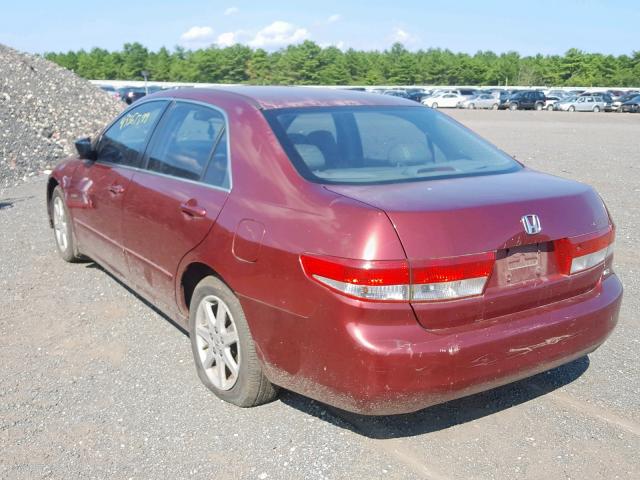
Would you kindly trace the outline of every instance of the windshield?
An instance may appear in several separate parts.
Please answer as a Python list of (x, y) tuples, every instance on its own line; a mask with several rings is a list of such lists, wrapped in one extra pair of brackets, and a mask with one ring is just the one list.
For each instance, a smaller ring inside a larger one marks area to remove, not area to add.
[(265, 115), (293, 164), (302, 176), (314, 182), (328, 183), (371, 184), (504, 173), (522, 168), (516, 161), (447, 116), (431, 109), (422, 107), (347, 107), (285, 109), (264, 111)]

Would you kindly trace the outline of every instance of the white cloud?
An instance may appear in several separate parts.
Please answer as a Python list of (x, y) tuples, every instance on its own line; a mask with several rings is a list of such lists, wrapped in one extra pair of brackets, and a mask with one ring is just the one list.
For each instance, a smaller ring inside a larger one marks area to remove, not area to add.
[(235, 7), (230, 7), (225, 10), (224, 13), (225, 16), (228, 16), (236, 14), (239, 12), (239, 8), (234, 6)]
[(310, 35), (307, 29), (298, 27), (290, 23), (283, 21), (275, 21), (258, 32), (255, 36), (248, 44), (253, 47), (268, 48), (270, 47), (275, 48), (297, 43), (309, 38)]
[(407, 43), (407, 42), (411, 41), (412, 37), (409, 33), (404, 30), (400, 28), (395, 28), (393, 33), (392, 36), (392, 41), (395, 42)]
[(209, 43), (213, 40), (213, 35), (214, 31), (212, 27), (206, 26), (193, 26), (188, 30), (181, 35), (180, 39), (182, 43), (191, 46), (205, 45)]
[(330, 16), (329, 16), (327, 20), (327, 23), (334, 23), (339, 21), (342, 19), (342, 15), (338, 14), (334, 14)]
[(231, 46), (239, 42), (238, 37), (239, 32), (224, 32), (217, 37), (216, 44), (222, 47), (226, 47)]

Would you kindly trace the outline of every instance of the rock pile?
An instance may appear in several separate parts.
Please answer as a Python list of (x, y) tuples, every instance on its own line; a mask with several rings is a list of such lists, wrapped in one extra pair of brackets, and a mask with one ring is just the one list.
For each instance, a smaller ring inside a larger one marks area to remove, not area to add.
[(123, 108), (123, 104), (75, 74), (40, 57), (19, 52), (0, 44), (0, 188), (18, 183), (52, 168), (59, 159), (74, 153), (73, 141), (80, 136), (93, 135)]

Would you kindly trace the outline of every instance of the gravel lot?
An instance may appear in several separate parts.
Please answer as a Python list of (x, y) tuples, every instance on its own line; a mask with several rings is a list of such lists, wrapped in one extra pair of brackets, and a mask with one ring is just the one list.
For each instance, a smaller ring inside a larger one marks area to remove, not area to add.
[(399, 417), (368, 418), (341, 413), (292, 393), (283, 392), (278, 402), (246, 411), (219, 401), (201, 385), (193, 368), (188, 338), (164, 317), (94, 264), (66, 264), (56, 256), (52, 233), (45, 222), (43, 177), (0, 193), (0, 478), (213, 478), (286, 479), (293, 478), (426, 479), (628, 479), (640, 477), (640, 368), (637, 360), (640, 347), (640, 254), (640, 151), (637, 144), (640, 115), (531, 112), (455, 111), (449, 113), (532, 167), (593, 184), (604, 197), (618, 225), (616, 267), (627, 289), (619, 327), (607, 343), (594, 354), (548, 373), (492, 391)]

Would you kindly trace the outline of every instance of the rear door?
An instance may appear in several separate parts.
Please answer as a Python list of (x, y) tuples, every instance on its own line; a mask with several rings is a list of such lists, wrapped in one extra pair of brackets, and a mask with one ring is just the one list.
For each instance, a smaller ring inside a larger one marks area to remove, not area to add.
[(140, 166), (143, 151), (152, 130), (167, 105), (168, 101), (153, 101), (141, 105), (126, 112), (104, 132), (97, 147), (97, 158), (95, 162), (87, 161), (75, 171), (74, 178), (76, 197), (72, 199), (71, 205), (74, 209), (75, 231), (82, 251), (122, 277), (125, 276), (126, 271), (122, 241), (122, 206), (135, 168)]
[(203, 240), (214, 224), (230, 192), (231, 178), (228, 150), (226, 118), (222, 111), (206, 105), (178, 100), (167, 112), (155, 132), (145, 155), (144, 169), (134, 174), (124, 210), (123, 234), (128, 273), (133, 285), (161, 304), (173, 307), (175, 298), (175, 276), (180, 260)]

